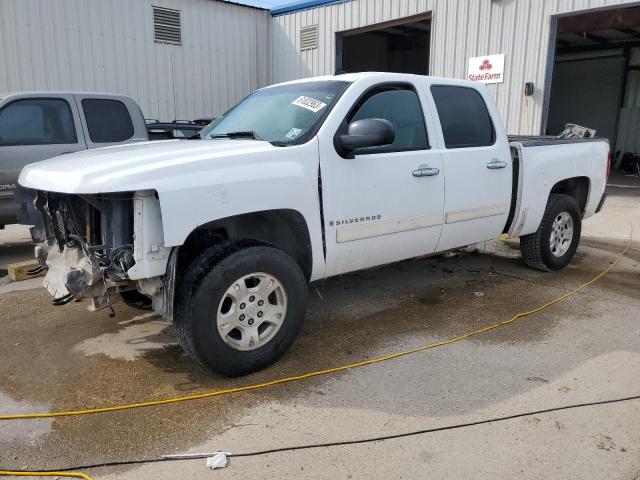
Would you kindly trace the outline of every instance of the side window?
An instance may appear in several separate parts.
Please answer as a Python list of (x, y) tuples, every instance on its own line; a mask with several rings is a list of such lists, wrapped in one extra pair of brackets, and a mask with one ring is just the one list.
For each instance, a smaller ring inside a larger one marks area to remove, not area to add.
[(483, 98), (478, 91), (472, 88), (453, 86), (441, 86), (433, 85), (431, 89), (442, 127), (446, 148), (453, 149), (458, 148), (488, 146), (495, 144), (495, 132), (491, 118)]
[(406, 88), (387, 87), (380, 90), (375, 90), (359, 102), (354, 113), (348, 118), (349, 122), (369, 118), (380, 118), (388, 120), (393, 125), (395, 133), (394, 143), (388, 146), (369, 149), (362, 149), (362, 153), (372, 152), (423, 150), (429, 148), (424, 118), (419, 98), (414, 91)]
[(76, 131), (72, 113), (68, 103), (61, 99), (53, 99), (34, 98), (15, 101), (9, 104), (0, 111), (0, 146), (59, 144), (72, 144), (77, 143)]
[(106, 99), (83, 99), (82, 106), (87, 124), (89, 136), (93, 143), (110, 143), (121, 142), (131, 138), (134, 134), (134, 127), (127, 108), (122, 101)]

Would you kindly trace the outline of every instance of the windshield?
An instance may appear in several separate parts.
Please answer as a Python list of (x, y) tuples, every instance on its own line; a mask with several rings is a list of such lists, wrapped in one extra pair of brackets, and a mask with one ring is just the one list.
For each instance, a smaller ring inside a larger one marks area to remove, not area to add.
[[(255, 138), (267, 141), (275, 145), (284, 146), (305, 143), (315, 134), (339, 97), (350, 83), (342, 81), (319, 81), (315, 82), (305, 82), (271, 87), (256, 91), (204, 128), (199, 136), (206, 140), (227, 136), (235, 138)], [(247, 134), (252, 132), (254, 136)]]

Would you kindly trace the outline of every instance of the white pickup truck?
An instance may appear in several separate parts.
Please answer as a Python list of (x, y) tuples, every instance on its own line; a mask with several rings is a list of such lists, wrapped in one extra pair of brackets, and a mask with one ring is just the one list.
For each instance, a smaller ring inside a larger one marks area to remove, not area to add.
[(43, 215), (45, 227), (35, 254), (48, 272), (44, 282), (58, 306), (73, 299), (92, 298), (91, 309), (109, 308), (118, 300), (151, 300), (154, 311), (173, 321), (181, 345), (195, 359), (224, 375), (241, 375), (264, 367), (284, 353), (294, 340), (306, 315), (307, 282), (414, 257), (430, 255), (507, 234), (521, 239), (522, 256), (527, 266), (548, 271), (563, 269), (571, 260), (579, 243), (582, 222), (601, 208), (609, 166), (609, 144), (604, 140), (557, 140), (539, 137), (508, 137), (486, 87), (468, 81), (390, 73), (364, 73), (314, 78), (260, 88), (205, 128), (200, 140), (139, 143), (70, 154), (31, 165), (22, 170), (19, 184), (38, 191), (36, 205)]

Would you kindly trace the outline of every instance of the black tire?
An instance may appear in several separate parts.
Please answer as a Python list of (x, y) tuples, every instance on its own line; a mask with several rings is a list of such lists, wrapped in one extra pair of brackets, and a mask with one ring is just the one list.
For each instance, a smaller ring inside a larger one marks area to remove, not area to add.
[[(299, 266), (288, 254), (274, 247), (247, 242), (225, 241), (208, 249), (193, 261), (181, 275), (176, 293), (174, 315), (174, 327), (180, 344), (189, 356), (213, 371), (226, 376), (239, 376), (265, 368), (286, 352), (298, 334), (305, 316), (308, 292), (305, 277)], [(264, 272), (277, 278), (285, 289), (287, 300), (287, 308), (280, 328), (268, 342), (253, 350), (238, 350), (227, 344), (218, 331), (216, 317), (220, 303), (228, 288), (240, 278), (255, 272)]]
[(120, 293), (123, 301), (127, 306), (141, 310), (148, 311), (152, 311), (152, 301), (150, 298), (135, 290), (130, 290), (121, 292)]
[[(520, 247), (524, 263), (531, 268), (546, 271), (557, 271), (566, 267), (571, 261), (577, 249), (580, 240), (581, 230), (581, 216), (578, 204), (573, 197), (565, 194), (551, 194), (548, 201), (541, 223), (537, 231), (533, 234), (522, 236), (520, 240)], [(563, 255), (557, 256), (553, 254), (550, 244), (550, 240), (554, 221), (564, 211), (571, 216), (573, 223), (573, 235), (569, 247)]]

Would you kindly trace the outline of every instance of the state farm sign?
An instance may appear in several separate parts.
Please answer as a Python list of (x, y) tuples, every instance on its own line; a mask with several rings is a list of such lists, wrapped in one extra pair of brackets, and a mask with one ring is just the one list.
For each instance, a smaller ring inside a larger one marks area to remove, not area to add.
[(468, 80), (477, 81), (484, 83), (502, 83), (504, 80), (504, 54), (498, 54), (496, 55), (491, 55), (469, 58), (468, 69)]

